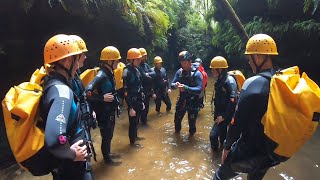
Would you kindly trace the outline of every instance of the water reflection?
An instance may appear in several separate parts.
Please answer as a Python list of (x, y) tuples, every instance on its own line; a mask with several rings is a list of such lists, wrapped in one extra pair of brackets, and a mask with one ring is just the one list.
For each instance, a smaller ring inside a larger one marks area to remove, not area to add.
[[(197, 131), (195, 135), (191, 137), (189, 136), (187, 118), (183, 119), (182, 129), (180, 134), (175, 133), (173, 120), (175, 112), (165, 113), (165, 105), (162, 110), (161, 116), (156, 115), (154, 104), (151, 103), (147, 126), (139, 126), (138, 133), (140, 139), (137, 146), (130, 146), (128, 135), (128, 120), (126, 111), (123, 111), (120, 118), (116, 120), (116, 126), (113, 139), (111, 152), (118, 158), (114, 160), (120, 163), (116, 166), (103, 164), (100, 148), (101, 141), (100, 134), (98, 129), (93, 131), (94, 145), (98, 155), (98, 162), (93, 162), (93, 168), (97, 180), (117, 179), (161, 179), (165, 180), (170, 179), (212, 179), (215, 172), (220, 163), (221, 152), (213, 154), (211, 153), (209, 141), (209, 133), (212, 126), (213, 120), (211, 116), (211, 106), (209, 101), (212, 94), (212, 83), (210, 83), (207, 90), (207, 100), (205, 108), (200, 111), (197, 122)], [(320, 159), (318, 155), (320, 151), (320, 142), (316, 140), (320, 135), (318, 131), (313, 139), (294, 157), (287, 162), (270, 169), (266, 175), (265, 179), (277, 180), (286, 179), (284, 180), (303, 179), (320, 179), (319, 167)], [(21, 180), (30, 179), (36, 179), (43, 180), (52, 179), (51, 175), (40, 177), (32, 177), (30, 174), (22, 172), (8, 178)], [(173, 103), (176, 100), (177, 92), (175, 90), (171, 96)], [(246, 175), (241, 175), (233, 179), (237, 180), (246, 179)], [(0, 172), (0, 179), (4, 176)]]

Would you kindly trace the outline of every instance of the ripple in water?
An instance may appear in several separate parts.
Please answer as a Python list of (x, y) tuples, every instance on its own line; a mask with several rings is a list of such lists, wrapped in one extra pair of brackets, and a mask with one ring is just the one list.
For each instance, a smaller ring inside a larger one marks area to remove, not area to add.
[(288, 180), (294, 180), (294, 178), (292, 177), (290, 177), (284, 173), (280, 173), (280, 175), (283, 179)]

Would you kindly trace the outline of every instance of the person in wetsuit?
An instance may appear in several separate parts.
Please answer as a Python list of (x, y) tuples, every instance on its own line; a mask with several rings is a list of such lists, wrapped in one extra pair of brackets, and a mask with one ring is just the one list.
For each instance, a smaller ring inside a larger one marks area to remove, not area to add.
[(208, 76), (205, 70), (202, 65), (203, 62), (202, 61), (200, 58), (196, 58), (193, 64), (201, 73), (202, 74), (203, 82), (202, 91), (199, 97), (200, 103), (200, 107), (201, 109), (204, 108), (204, 102), (206, 94), (205, 92), (206, 92), (205, 90), (207, 86), (207, 82)]
[(144, 125), (148, 124), (147, 123), (147, 118), (149, 110), (149, 104), (151, 96), (153, 95), (152, 78), (149, 74), (153, 72), (152, 71), (150, 67), (147, 63), (147, 53), (145, 49), (143, 48), (139, 48), (139, 50), (141, 54), (141, 62), (138, 68), (142, 76), (142, 84), (144, 96), (144, 100), (143, 100), (145, 107), (142, 111), (141, 114), (141, 123)]
[(125, 68), (123, 74), (123, 79), (125, 94), (125, 99), (128, 106), (129, 128), (129, 133), (130, 145), (134, 145), (136, 140), (139, 139), (137, 135), (137, 129), (138, 121), (141, 115), (141, 113), (144, 108), (143, 100), (144, 98), (143, 90), (142, 85), (142, 78), (141, 74), (138, 69), (138, 67), (141, 61), (141, 56), (142, 58), (140, 51), (136, 48), (132, 48), (128, 50), (127, 55), (127, 59), (129, 62)]
[(116, 92), (116, 86), (114, 77), (113, 70), (116, 69), (120, 59), (121, 59), (120, 53), (118, 49), (112, 46), (106, 46), (101, 52), (100, 61), (101, 59), (100, 69), (94, 79), (90, 82), (86, 88), (86, 93), (88, 98), (93, 104), (94, 111), (96, 112), (97, 116), (98, 123), (100, 130), (101, 138), (102, 136), (101, 150), (105, 163), (112, 164), (114, 163), (111, 157), (110, 151), (111, 147), (111, 142), (113, 135), (115, 124), (115, 114), (119, 109), (119, 101)]
[(79, 107), (79, 100), (71, 88), (70, 81), (74, 76), (77, 69), (81, 52), (77, 44), (70, 36), (62, 34), (54, 36), (47, 41), (44, 51), (44, 63), (47, 68), (48, 74), (45, 78), (43, 95), (40, 104), (40, 113), (45, 125), (45, 146), (57, 161), (57, 168), (52, 171), (53, 177), (55, 179), (93, 179), (91, 164), (86, 162), (88, 154), (87, 153), (87, 146), (84, 144), (86, 140), (85, 137), (84, 126), (81, 120), (82, 113)]
[(235, 79), (227, 73), (228, 69), (228, 65), (227, 61), (224, 57), (220, 56), (215, 56), (211, 61), (210, 66), (213, 77), (216, 79), (215, 86), (215, 94), (213, 99), (214, 103), (214, 124), (210, 132), (210, 139), (211, 149), (214, 151), (218, 150), (219, 144), (218, 137), (220, 141), (220, 146), (221, 148), (226, 137), (227, 128), (230, 123), (233, 116), (237, 99), (237, 85)]
[(270, 167), (278, 164), (285, 158), (277, 155), (268, 149), (269, 141), (264, 134), (264, 129), (261, 120), (267, 109), (269, 93), (270, 91), (270, 78), (265, 77), (272, 77), (276, 72), (273, 67), (272, 56), (278, 55), (276, 44), (274, 40), (269, 36), (265, 34), (258, 34), (253, 36), (248, 40), (245, 53), (249, 59), (249, 64), (252, 70), (256, 75), (246, 80), (240, 93), (240, 97), (237, 105), (234, 117), (229, 127), (222, 154), (222, 165), (217, 170), (213, 179), (220, 180), (230, 179), (236, 176), (240, 172), (248, 174), (248, 179), (258, 180), (262, 179)]
[(160, 56), (156, 56), (154, 59), (154, 65), (156, 66), (151, 69), (155, 72), (154, 73), (153, 77), (154, 91), (156, 99), (154, 100), (156, 105), (156, 111), (159, 115), (160, 114), (161, 102), (162, 100), (166, 105), (166, 110), (167, 112), (171, 110), (171, 105), (172, 107), (171, 101), (169, 97), (169, 95), (171, 92), (169, 80), (166, 71), (166, 69), (162, 67), (162, 63), (163, 63), (162, 59)]
[(175, 126), (175, 133), (179, 133), (181, 129), (181, 122), (186, 112), (188, 111), (189, 134), (192, 136), (196, 131), (196, 121), (198, 113), (200, 109), (199, 96), (202, 90), (202, 75), (197, 69), (192, 66), (192, 56), (190, 52), (186, 51), (179, 52), (179, 57), (178, 59), (180, 63), (182, 68), (177, 71), (171, 84), (171, 89), (179, 89), (179, 96), (177, 100), (174, 120)]

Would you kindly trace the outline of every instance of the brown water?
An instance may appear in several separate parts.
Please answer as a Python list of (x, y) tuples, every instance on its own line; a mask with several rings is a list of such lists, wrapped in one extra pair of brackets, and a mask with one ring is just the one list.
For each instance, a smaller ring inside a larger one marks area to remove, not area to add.
[[(207, 89), (207, 101), (204, 108), (200, 111), (197, 122), (197, 132), (191, 139), (188, 135), (187, 115), (183, 121), (183, 126), (180, 134), (174, 134), (174, 111), (166, 113), (164, 103), (162, 106), (162, 116), (156, 114), (153, 101), (151, 102), (148, 120), (148, 126), (139, 126), (138, 132), (138, 136), (146, 139), (137, 142), (141, 144), (137, 147), (129, 147), (128, 128), (128, 120), (126, 111), (122, 112), (121, 117), (117, 119), (116, 126), (112, 143), (112, 152), (123, 156), (115, 160), (122, 163), (117, 166), (104, 165), (100, 149), (101, 140), (99, 130), (97, 129), (93, 131), (93, 136), (95, 148), (98, 155), (98, 162), (93, 162), (94, 173), (97, 180), (114, 179), (114, 180), (125, 179), (212, 179), (215, 171), (220, 164), (220, 159), (221, 153), (212, 155), (210, 148), (209, 135), (213, 120), (211, 116), (211, 110), (210, 99), (211, 101), (213, 83), (211, 81)], [(276, 180), (280, 179), (291, 180), (295, 179), (299, 180), (320, 179), (320, 158), (318, 154), (320, 151), (320, 142), (316, 139), (320, 137), (319, 129), (312, 140), (307, 143), (303, 149), (288, 161), (269, 170), (264, 179)], [(15, 166), (10, 169), (0, 172), (0, 179), (14, 179), (18, 180), (35, 179), (43, 180), (52, 179), (51, 175), (40, 177), (34, 177), (28, 173), (15, 169)], [(177, 91), (173, 91), (171, 95), (171, 99), (174, 105), (177, 95)], [(246, 179), (246, 175), (240, 175), (234, 179)]]

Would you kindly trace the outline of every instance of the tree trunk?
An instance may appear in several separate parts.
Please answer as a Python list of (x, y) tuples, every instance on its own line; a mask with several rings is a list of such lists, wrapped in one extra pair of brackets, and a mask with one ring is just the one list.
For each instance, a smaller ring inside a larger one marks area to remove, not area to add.
[(235, 12), (228, 1), (229, 0), (216, 0), (217, 3), (222, 12), (224, 12), (230, 22), (240, 37), (243, 43), (246, 44), (249, 38), (248, 35), (245, 30), (240, 20)]

